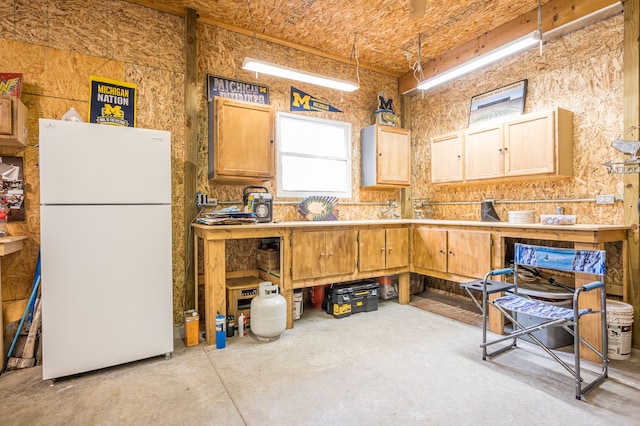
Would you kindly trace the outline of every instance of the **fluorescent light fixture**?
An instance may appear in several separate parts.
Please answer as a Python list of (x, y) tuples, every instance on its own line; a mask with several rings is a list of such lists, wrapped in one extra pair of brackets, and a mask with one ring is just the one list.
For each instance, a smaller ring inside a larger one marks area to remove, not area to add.
[(446, 71), (433, 77), (419, 83), (417, 89), (427, 90), (443, 83), (449, 81), (501, 59), (532, 46), (540, 42), (540, 36), (537, 30), (532, 33), (484, 54), (480, 56)]
[(256, 72), (284, 78), (308, 83), (335, 89), (350, 92), (357, 90), (359, 86), (358, 84), (313, 73), (297, 70), (296, 69), (267, 62), (250, 58), (245, 58), (243, 64), (243, 69)]

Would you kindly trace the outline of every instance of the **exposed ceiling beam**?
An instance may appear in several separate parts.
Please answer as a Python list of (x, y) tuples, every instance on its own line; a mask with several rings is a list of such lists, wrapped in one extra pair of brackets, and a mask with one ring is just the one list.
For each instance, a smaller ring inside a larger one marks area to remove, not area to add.
[[(422, 64), (423, 72), (423, 80), (428, 78), (488, 52), (513, 40), (517, 39), (538, 29), (537, 8), (486, 33), (479, 37), (461, 45), (442, 55)], [(621, 2), (617, 0), (552, 0), (542, 6), (542, 29), (544, 33), (558, 28), (613, 4)], [(412, 70), (399, 78), (399, 90), (401, 94), (415, 91), (418, 81)]]
[[(353, 63), (350, 59), (324, 51), (263, 34), (257, 33), (255, 35), (258, 39), (279, 45), (291, 48), (320, 57), (329, 59), (348, 64)], [(185, 8), (166, 4), (157, 0), (126, 0), (126, 1), (160, 11), (178, 16), (185, 17)], [(199, 10), (198, 21), (207, 24), (215, 26), (252, 37), (254, 37), (253, 30), (240, 27), (212, 18), (203, 14), (203, 12)], [(375, 72), (394, 77), (400, 77), (400, 74), (391, 72), (381, 68), (361, 63), (357, 66), (362, 69), (367, 69)]]

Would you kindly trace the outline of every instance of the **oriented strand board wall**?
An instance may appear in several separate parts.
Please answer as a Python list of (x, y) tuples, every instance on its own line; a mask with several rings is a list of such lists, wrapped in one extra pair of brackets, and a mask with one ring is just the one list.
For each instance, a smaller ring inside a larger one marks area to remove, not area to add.
[[(340, 109), (341, 113), (298, 113), (317, 117), (350, 122), (352, 126), (352, 176), (353, 194), (351, 200), (341, 200), (340, 219), (363, 219), (384, 217), (383, 205), (348, 205), (348, 202), (376, 202), (399, 201), (399, 191), (364, 190), (360, 188), (360, 130), (375, 122), (374, 112), (377, 108), (378, 92), (384, 92), (393, 99), (395, 110), (400, 114), (400, 104), (397, 92), (397, 79), (366, 70), (359, 70), (360, 89), (351, 93), (345, 93), (312, 85), (261, 75), (257, 79), (255, 73), (242, 71), (242, 61), (247, 56), (256, 57), (260, 55), (255, 39), (207, 24), (200, 23), (198, 27), (198, 78), (204, 82), (208, 74), (265, 85), (270, 88), (270, 100), (277, 112), (289, 112), (290, 87), (294, 86)], [(260, 51), (263, 59), (297, 68), (353, 80), (357, 79), (355, 66), (337, 62), (292, 49), (260, 41)], [(207, 177), (207, 157), (208, 148), (207, 105), (204, 94), (198, 97), (202, 100), (200, 108), (198, 175), (199, 190), (208, 193), (220, 202), (242, 201), (243, 185), (227, 185), (216, 183), (209, 184)], [(282, 198), (277, 196), (275, 182), (268, 182), (264, 184), (275, 197), (274, 220), (279, 221), (304, 220), (296, 211), (296, 205), (301, 199)]]
[[(556, 206), (563, 206), (566, 214), (577, 214), (579, 223), (623, 224), (622, 202), (617, 202), (613, 205), (597, 205), (592, 202), (569, 202), (533, 203), (528, 200), (568, 200), (593, 198), (598, 194), (614, 194), (621, 199), (623, 192), (623, 181), (620, 175), (608, 175), (602, 164), (608, 160), (619, 161), (625, 157), (610, 146), (614, 138), (624, 138), (623, 119), (623, 83), (622, 76), (623, 54), (623, 19), (621, 14), (609, 19), (545, 44), (541, 57), (537, 48), (532, 49), (428, 92), (411, 98), (414, 160), (413, 165), (413, 197), (426, 199), (432, 203), (425, 209), (426, 217), (441, 219), (456, 219), (476, 220), (480, 218), (480, 200), (495, 199), (498, 216), (506, 222), (509, 210), (536, 210), (536, 219), (541, 214), (554, 214)], [(524, 183), (488, 184), (466, 187), (447, 186), (435, 187), (430, 184), (430, 138), (452, 131), (467, 128), (471, 97), (523, 79), (529, 79), (524, 113), (540, 111), (558, 106), (574, 112), (574, 178), (558, 181), (536, 181)]]
[[(623, 119), (623, 16), (619, 15), (545, 44), (541, 57), (535, 48), (431, 91), (411, 98), (413, 139), (413, 197), (427, 202), (423, 211), (426, 218), (480, 220), (480, 202), (485, 199), (495, 199), (498, 216), (506, 222), (510, 210), (535, 210), (537, 221), (540, 214), (553, 214), (557, 205), (563, 207), (566, 214), (576, 214), (579, 223), (622, 224), (624, 217), (621, 201), (611, 205), (598, 205), (590, 201), (578, 201), (554, 202), (553, 200), (593, 199), (597, 194), (612, 194), (621, 199), (623, 192), (623, 180), (621, 175), (609, 175), (603, 165), (607, 161), (621, 161), (626, 157), (610, 146), (615, 138), (624, 138)], [(538, 181), (468, 186), (431, 186), (430, 181), (430, 138), (453, 131), (468, 128), (470, 97), (524, 79), (529, 79), (524, 113), (546, 110), (558, 106), (574, 112), (574, 177), (557, 181)], [(622, 273), (614, 266), (607, 275), (607, 292), (622, 295)], [(459, 293), (459, 285), (439, 280), (428, 280), (428, 285), (437, 290)], [(607, 244), (607, 255), (612, 265), (621, 265), (620, 245)]]
[[(184, 270), (183, 194), (182, 173), (184, 138), (184, 88), (183, 19), (118, 0), (106, 2), (96, 0), (0, 1), (0, 51), (2, 55), (1, 72), (23, 72), (22, 100), (28, 108), (29, 146), (23, 150), (0, 148), (0, 155), (24, 155), (26, 188), (26, 222), (8, 223), (10, 235), (27, 235), (26, 249), (2, 259), (3, 309), (30, 296), (39, 243), (39, 224), (38, 118), (59, 118), (72, 106), (84, 116), (88, 113), (89, 76), (94, 75), (138, 84), (137, 126), (171, 131), (172, 136), (173, 208), (174, 225), (173, 250), (174, 311), (179, 322)], [(84, 232), (88, 230), (70, 230), (70, 232)]]

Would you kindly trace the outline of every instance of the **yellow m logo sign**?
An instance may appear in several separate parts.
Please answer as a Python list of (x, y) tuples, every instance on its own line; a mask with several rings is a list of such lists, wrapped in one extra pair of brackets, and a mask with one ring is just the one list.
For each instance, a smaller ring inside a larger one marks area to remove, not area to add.
[(302, 106), (305, 109), (310, 110), (310, 104), (311, 96), (306, 94), (303, 98), (300, 94), (301, 93), (293, 92), (293, 106), (298, 107)]
[(102, 115), (106, 117), (124, 118), (124, 113), (121, 109), (121, 106), (112, 106), (106, 103), (102, 109)]

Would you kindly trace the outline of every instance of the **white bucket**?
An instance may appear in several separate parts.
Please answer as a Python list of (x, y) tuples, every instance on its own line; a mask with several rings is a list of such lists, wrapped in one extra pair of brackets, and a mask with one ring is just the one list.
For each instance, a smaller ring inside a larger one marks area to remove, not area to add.
[(608, 350), (608, 355), (609, 359), (625, 360), (630, 358), (631, 354), (632, 332), (633, 317), (634, 311), (633, 306), (623, 302), (612, 300), (606, 300), (607, 312)]
[(304, 307), (303, 300), (303, 293), (300, 289), (299, 291), (294, 291), (293, 296), (293, 306), (294, 310), (293, 319), (295, 320), (299, 320), (303, 311)]

